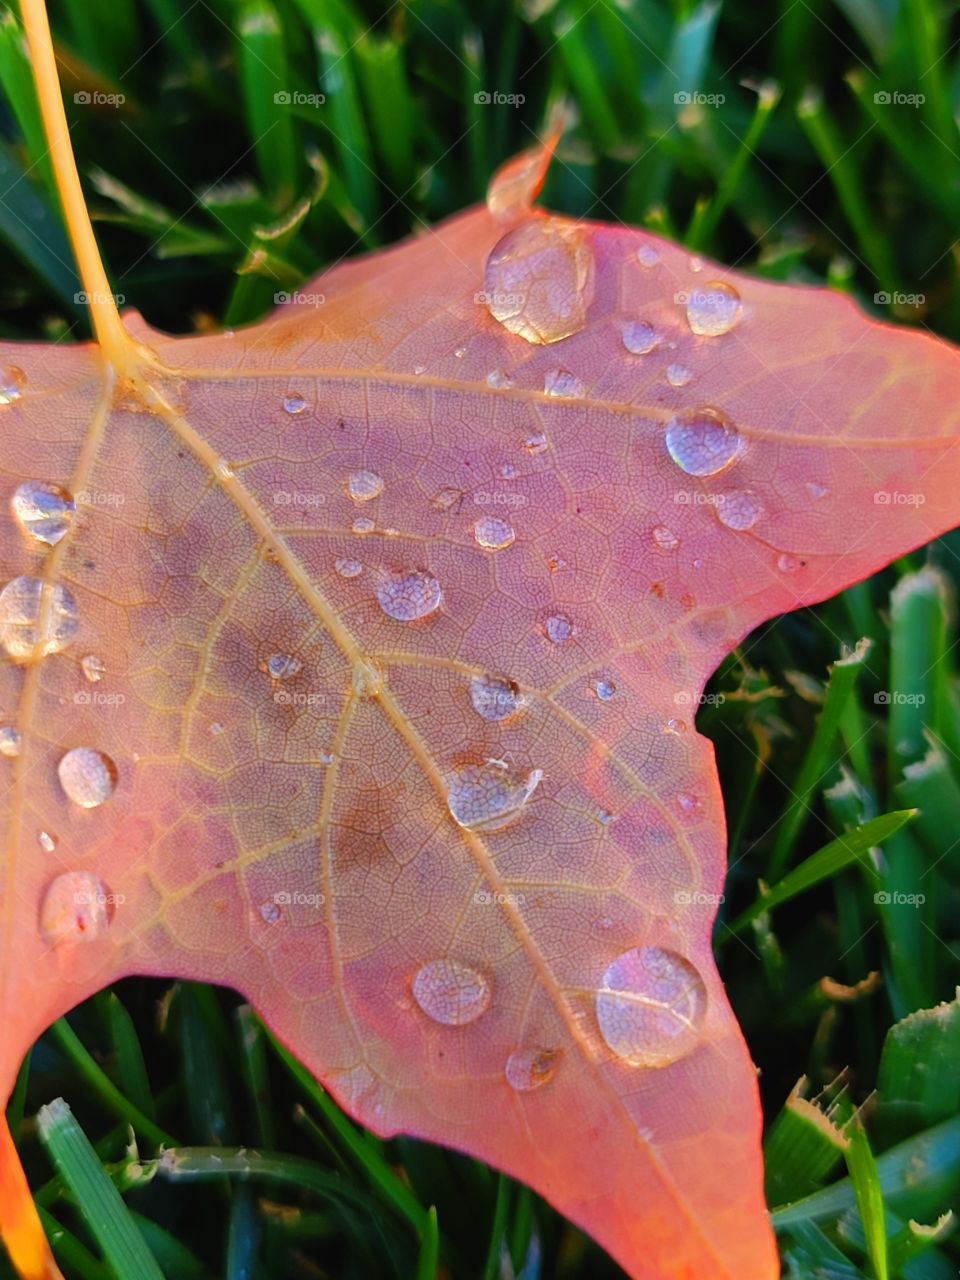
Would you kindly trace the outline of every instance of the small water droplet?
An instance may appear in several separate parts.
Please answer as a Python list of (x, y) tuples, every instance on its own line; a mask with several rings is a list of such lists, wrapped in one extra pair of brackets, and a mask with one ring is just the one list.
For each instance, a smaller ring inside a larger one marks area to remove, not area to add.
[(360, 562), (349, 558), (338, 558), (335, 562), (335, 570), (341, 577), (349, 579), (359, 576), (362, 572), (363, 567)]
[(576, 333), (584, 328), (593, 285), (594, 259), (587, 232), (580, 224), (546, 216), (538, 216), (527, 220), (505, 234), (494, 247), (487, 260), (484, 279), (484, 300), (491, 315), (510, 332), (536, 344), (550, 344)]
[(100, 681), (106, 673), (106, 666), (102, 659), (95, 655), (91, 654), (87, 654), (82, 658), (80, 663), (83, 674), (89, 683), (96, 683)]
[(675, 551), (680, 544), (680, 538), (670, 529), (664, 525), (658, 525), (652, 531), (652, 538), (655, 546), (664, 551)]
[(353, 521), (351, 528), (353, 532), (361, 535), (365, 535), (373, 532), (375, 528), (375, 523), (370, 517), (359, 517)]
[(555, 644), (562, 644), (569, 640), (573, 633), (573, 624), (567, 616), (560, 614), (548, 616), (545, 627), (548, 638)]
[(542, 771), (537, 769), (525, 774), (514, 771), (504, 760), (487, 760), (483, 764), (466, 766), (453, 776), (448, 786), (447, 801), (451, 815), (460, 826), (471, 831), (486, 832), (502, 829), (519, 817), (542, 779)]
[(54, 835), (43, 830), (40, 830), (37, 836), (38, 842), (42, 850), (47, 853), (53, 853), (56, 849), (58, 842), (58, 838)]
[(304, 412), (308, 406), (308, 402), (302, 394), (296, 392), (287, 395), (282, 402), (282, 407), (285, 413), (291, 416), (296, 416)]
[(510, 1087), (519, 1092), (527, 1092), (535, 1090), (548, 1083), (556, 1073), (562, 1058), (562, 1049), (519, 1049), (509, 1055), (504, 1070), (505, 1077)]
[(69, 493), (60, 486), (38, 481), (28, 481), (19, 485), (12, 495), (11, 504), (15, 519), (25, 534), (48, 545), (54, 545), (64, 537), (71, 527), (76, 511), (75, 502)]
[(566, 562), (563, 558), (556, 555), (549, 555), (546, 559), (546, 565), (550, 573), (558, 572), (566, 568)]
[(511, 546), (515, 539), (515, 532), (512, 526), (505, 520), (492, 516), (483, 516), (474, 523), (474, 533), (477, 543), (482, 547), (492, 550), (501, 550)]
[(466, 347), (462, 346), (454, 349), (454, 354), (456, 358), (461, 359), (465, 356), (466, 352)]
[(545, 452), (548, 446), (547, 436), (541, 432), (535, 432), (528, 435), (524, 441), (524, 447), (529, 454), (536, 455)]
[(426, 366), (418, 363), (414, 365), (413, 370), (414, 375), (419, 376), (423, 374), (426, 370)]
[(824, 497), (828, 491), (826, 487), (816, 482), (807, 482), (805, 486), (807, 491), (813, 499), (818, 500)]
[(280, 906), (274, 901), (266, 901), (260, 905), (259, 913), (264, 922), (272, 925), (280, 921), (282, 913)]
[(381, 692), (383, 683), (382, 674), (379, 668), (372, 662), (359, 658), (353, 665), (352, 674), (352, 685), (355, 693), (360, 697), (375, 697)]
[(503, 370), (495, 370), (488, 373), (486, 380), (488, 385), (494, 389), (508, 389), (514, 387), (514, 381), (512, 377)]
[(224, 731), (224, 726), (219, 722), (214, 721), (209, 725), (210, 733), (214, 735), (221, 735)]
[(559, 398), (582, 398), (586, 393), (586, 389), (582, 381), (569, 371), (565, 369), (556, 369), (546, 374), (544, 382), (544, 390), (547, 395)]
[(668, 453), (675, 463), (687, 474), (697, 476), (712, 476), (722, 471), (734, 462), (742, 447), (742, 439), (735, 427), (716, 409), (702, 408), (677, 415), (667, 424), (665, 438)]
[(679, 735), (686, 732), (687, 728), (687, 724), (684, 720), (677, 718), (671, 718), (666, 721), (665, 731), (670, 733)]
[(384, 612), (390, 617), (398, 621), (414, 621), (427, 617), (438, 609), (442, 601), (442, 591), (439, 583), (433, 575), (421, 570), (402, 573), (394, 573), (383, 578), (376, 590), (377, 599)]
[(777, 565), (782, 572), (791, 573), (798, 571), (805, 564), (801, 559), (789, 553), (783, 553), (778, 556)]
[(102, 752), (88, 747), (78, 747), (70, 750), (61, 758), (58, 767), (58, 775), (63, 789), (69, 800), (82, 808), (94, 808), (104, 803), (113, 794), (117, 781), (117, 770), (113, 761)]
[(61, 945), (93, 942), (104, 935), (113, 917), (115, 899), (100, 878), (88, 872), (72, 871), (57, 876), (47, 887), (40, 908), (39, 924), (42, 935), (50, 945)]
[(675, 387), (685, 386), (691, 381), (692, 373), (688, 367), (678, 363), (672, 363), (667, 367), (666, 374), (667, 379), (670, 384)]
[(504, 720), (515, 714), (524, 707), (525, 701), (516, 683), (505, 678), (487, 675), (480, 675), (472, 678), (470, 688), (470, 694), (473, 707), (484, 720), (495, 722)]
[(9, 758), (15, 758), (20, 755), (21, 743), (21, 736), (18, 730), (13, 726), (0, 726), (0, 755)]
[(688, 1055), (698, 1045), (707, 1007), (707, 992), (700, 975), (692, 964), (674, 951), (652, 946), (628, 950), (616, 958), (605, 972), (596, 999), (596, 1012), (601, 1033), (608, 1046), (618, 1057), (634, 1066), (664, 1067)]
[(704, 265), (702, 259), (696, 256), (694, 256), (689, 259), (688, 264), (689, 270), (694, 273), (698, 273), (702, 271)]
[(16, 366), (10, 366), (0, 370), (0, 405), (6, 405), (18, 400), (21, 396), (27, 380), (23, 370)]
[(443, 958), (428, 962), (417, 971), (412, 981), (412, 993), (420, 1009), (434, 1021), (446, 1026), (462, 1026), (471, 1023), (481, 1016), (489, 1006), (491, 997), (489, 982), (479, 971), (455, 959)]
[(700, 797), (692, 793), (679, 793), (676, 798), (677, 806), (681, 813), (686, 816), (694, 816), (698, 814), (702, 811), (702, 802)]
[(742, 305), (739, 293), (734, 287), (722, 281), (713, 281), (690, 291), (685, 306), (686, 319), (692, 332), (697, 335), (715, 337), (728, 333), (738, 322), (742, 315)]
[(335, 755), (329, 752), (321, 751), (319, 755), (320, 763), (326, 766), (333, 764), (336, 758)]
[(511, 464), (502, 464), (499, 469), (499, 474), (502, 479), (509, 480), (516, 479), (519, 473), (517, 468)]
[(78, 615), (75, 602), (70, 592), (58, 584), (43, 583), (37, 578), (23, 576), (11, 580), (0, 593), (0, 640), (9, 657), (18, 662), (35, 661), (49, 654), (60, 652), (70, 643), (78, 628)]
[(718, 496), (723, 499), (717, 503), (715, 508), (718, 519), (725, 526), (736, 531), (746, 531), (754, 526), (762, 514), (762, 509), (759, 502), (755, 496), (745, 491), (737, 491)]
[(637, 259), (642, 266), (649, 268), (657, 265), (660, 261), (660, 256), (656, 249), (648, 245), (643, 245), (637, 251), (636, 255)]
[(609, 678), (604, 677), (597, 680), (594, 685), (594, 689), (597, 697), (604, 702), (610, 700), (615, 696), (617, 688), (616, 684)]
[(378, 475), (368, 470), (360, 470), (351, 473), (348, 478), (348, 492), (354, 500), (362, 502), (376, 498), (383, 490), (385, 481)]
[(276, 653), (271, 655), (261, 665), (261, 669), (273, 679), (278, 680), (286, 680), (296, 675), (302, 669), (302, 664), (296, 657), (286, 654)]
[(634, 320), (624, 323), (622, 329), (622, 339), (625, 349), (632, 354), (639, 355), (647, 354), (655, 348), (661, 340), (660, 336), (652, 324), (647, 322)]
[(615, 815), (611, 811), (601, 807), (596, 810), (596, 818), (600, 825), (605, 827), (611, 824), (614, 820)]

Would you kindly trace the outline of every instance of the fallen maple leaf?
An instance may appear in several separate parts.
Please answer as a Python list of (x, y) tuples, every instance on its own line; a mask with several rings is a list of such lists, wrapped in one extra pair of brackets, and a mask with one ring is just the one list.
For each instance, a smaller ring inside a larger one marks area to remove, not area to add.
[[(2, 682), (6, 779), (0, 1081), (8, 1097), (23, 1052), (54, 1018), (126, 973), (159, 974), (228, 984), (241, 991), (355, 1118), (382, 1135), (404, 1132), (469, 1151), (528, 1183), (594, 1236), (638, 1280), (771, 1280), (779, 1270), (760, 1190), (759, 1109), (752, 1067), (712, 960), (709, 932), (723, 881), (724, 822), (710, 745), (692, 727), (701, 689), (720, 658), (763, 618), (821, 599), (954, 524), (958, 514), (955, 352), (934, 339), (868, 322), (843, 297), (744, 278), (639, 231), (554, 217), (531, 209), (550, 147), (513, 161), (494, 181), (488, 203), (399, 248), (339, 265), (266, 320), (240, 333), (174, 339), (113, 311), (75, 179), (40, 0), (24, 5), (56, 168), (101, 344), (72, 348), (4, 345), (1, 461), (10, 515), (0, 526)], [(0, 1135), (0, 1226), (23, 1276), (55, 1276), (7, 1130)]]

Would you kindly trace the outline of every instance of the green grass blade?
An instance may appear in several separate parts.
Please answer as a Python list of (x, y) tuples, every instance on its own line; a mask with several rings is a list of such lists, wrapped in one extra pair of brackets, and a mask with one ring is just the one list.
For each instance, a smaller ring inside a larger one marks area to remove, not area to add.
[(432, 1205), (428, 1210), (416, 1270), (416, 1280), (436, 1280), (439, 1257), (439, 1232), (436, 1208)]
[(250, 139), (267, 196), (281, 206), (291, 199), (298, 186), (300, 171), (296, 121), (288, 109), (299, 91), (293, 86), (285, 48), (282, 23), (278, 11), (269, 0), (245, 0), (237, 14), (236, 24), (239, 52), (239, 64), (245, 111)]
[(848, 1128), (848, 1143), (845, 1156), (865, 1237), (867, 1251), (876, 1280), (889, 1280), (889, 1269), (883, 1193), (879, 1181), (876, 1162), (865, 1131), (858, 1116)]

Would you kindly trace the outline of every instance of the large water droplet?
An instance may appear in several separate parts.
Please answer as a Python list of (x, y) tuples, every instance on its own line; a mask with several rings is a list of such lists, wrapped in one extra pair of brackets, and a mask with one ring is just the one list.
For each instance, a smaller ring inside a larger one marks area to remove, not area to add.
[(477, 675), (471, 681), (470, 694), (473, 707), (484, 720), (495, 722), (504, 720), (517, 713), (525, 704), (525, 700), (516, 683), (505, 678), (487, 675)]
[(363, 502), (377, 497), (383, 490), (385, 481), (378, 475), (368, 470), (360, 470), (351, 473), (348, 478), (348, 490), (350, 495), (354, 500)]
[(742, 439), (735, 427), (716, 409), (702, 408), (677, 415), (667, 424), (665, 440), (668, 453), (675, 463), (687, 474), (697, 476), (710, 476), (720, 472), (734, 462), (742, 447)]
[(261, 667), (272, 679), (283, 680), (291, 678), (301, 670), (302, 664), (296, 657), (286, 654), (277, 653), (269, 656)]
[(9, 758), (19, 757), (21, 746), (21, 734), (14, 726), (0, 726), (0, 755)]
[(58, 767), (58, 774), (63, 791), (73, 803), (84, 808), (94, 808), (104, 803), (113, 793), (117, 780), (117, 770), (113, 761), (102, 752), (88, 747), (78, 747), (70, 750), (61, 758)]
[(692, 373), (688, 367), (678, 363), (672, 363), (667, 367), (666, 376), (669, 383), (673, 386), (678, 387), (687, 385), (691, 381)]
[(48, 654), (62, 651), (74, 637), (78, 626), (77, 607), (71, 594), (63, 585), (42, 583), (38, 578), (23, 576), (11, 580), (0, 593), (0, 640), (9, 657), (18, 662), (35, 661)]
[(26, 381), (26, 376), (21, 368), (13, 366), (0, 369), (0, 405), (5, 405), (13, 402), (21, 397)]
[(652, 531), (652, 538), (654, 543), (660, 550), (667, 551), (675, 551), (680, 544), (680, 538), (670, 529), (664, 525), (658, 525)]
[(383, 578), (376, 589), (377, 599), (384, 612), (393, 619), (405, 622), (418, 620), (427, 617), (438, 609), (442, 601), (442, 590), (436, 578), (425, 571), (416, 570), (403, 573), (395, 573)]
[(484, 300), (492, 316), (511, 332), (532, 343), (548, 345), (578, 332), (585, 327), (587, 309), (592, 295), (594, 260), (586, 231), (580, 225), (547, 216), (539, 216), (526, 221), (506, 234), (492, 250), (487, 261), (484, 280)]
[(88, 682), (92, 683), (96, 683), (100, 681), (106, 673), (106, 666), (102, 659), (95, 655), (91, 654), (87, 654), (82, 658), (80, 663), (82, 671)]
[(713, 281), (690, 291), (685, 307), (687, 321), (693, 333), (702, 336), (720, 336), (730, 331), (738, 322), (742, 314), (742, 305), (739, 293), (733, 286), (721, 281)]
[(762, 515), (761, 505), (755, 496), (745, 491), (737, 491), (718, 496), (723, 499), (716, 504), (716, 514), (721, 523), (732, 530), (745, 531), (753, 527)]
[(48, 545), (54, 545), (64, 537), (71, 527), (76, 511), (75, 502), (69, 493), (60, 486), (38, 481), (28, 481), (19, 485), (14, 492), (11, 501), (14, 516), (21, 529), (29, 536)]
[(307, 401), (303, 395), (295, 392), (287, 395), (282, 402), (282, 406), (285, 413), (292, 416), (296, 416), (302, 413), (307, 409), (308, 405)]
[(515, 771), (503, 760), (487, 760), (483, 764), (466, 766), (453, 776), (448, 787), (447, 801), (451, 815), (460, 826), (473, 831), (492, 831), (501, 829), (518, 818), (542, 779), (542, 771), (537, 769), (524, 774)]
[(434, 1021), (446, 1026), (461, 1026), (469, 1024), (481, 1016), (489, 1006), (491, 996), (489, 982), (479, 971), (457, 960), (444, 958), (431, 961), (421, 967), (413, 978), (412, 993), (421, 1010)]
[(360, 562), (349, 558), (338, 558), (335, 562), (335, 569), (339, 576), (349, 579), (359, 576), (362, 572), (362, 566)]
[(627, 351), (633, 354), (640, 355), (647, 354), (657, 346), (661, 339), (653, 325), (644, 321), (631, 321), (624, 323), (622, 329), (622, 338), (623, 344)]
[(569, 640), (573, 633), (573, 625), (570, 619), (563, 614), (550, 615), (546, 620), (545, 627), (548, 638), (555, 644), (562, 644)]
[(88, 872), (72, 871), (57, 876), (47, 888), (41, 903), (39, 923), (42, 936), (52, 945), (94, 942), (104, 935), (112, 919), (115, 899), (100, 878)]
[(692, 964), (674, 951), (652, 946), (628, 950), (616, 958), (606, 971), (596, 998), (596, 1012), (601, 1033), (612, 1052), (633, 1066), (664, 1067), (687, 1055), (698, 1044), (707, 1006), (707, 992), (700, 975)]
[(563, 1055), (562, 1050), (554, 1049), (531, 1048), (518, 1050), (510, 1054), (505, 1065), (504, 1072), (508, 1084), (517, 1092), (528, 1092), (539, 1088), (548, 1083), (554, 1076), (559, 1066)]
[(559, 398), (582, 398), (586, 393), (586, 389), (582, 381), (569, 371), (564, 369), (557, 369), (546, 374), (544, 382), (544, 390), (547, 395)]
[(476, 521), (474, 527), (475, 539), (480, 546), (492, 550), (501, 550), (510, 546), (515, 541), (515, 532), (512, 526), (505, 520), (492, 516), (483, 516)]

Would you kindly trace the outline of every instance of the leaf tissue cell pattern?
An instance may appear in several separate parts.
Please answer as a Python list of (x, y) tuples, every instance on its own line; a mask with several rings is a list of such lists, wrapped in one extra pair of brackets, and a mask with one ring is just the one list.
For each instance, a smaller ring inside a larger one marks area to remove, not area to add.
[[(638, 231), (545, 215), (531, 207), (549, 149), (508, 164), (479, 207), (398, 248), (337, 266), (322, 278), (323, 307), (292, 303), (237, 334), (171, 339), (129, 313), (111, 350), (6, 345), (1, 466), (8, 516), (0, 524), (1, 705), (19, 709), (4, 749), (3, 1082), (9, 1094), (22, 1053), (56, 1016), (125, 973), (166, 974), (228, 984), (242, 991), (351, 1114), (380, 1134), (410, 1133), (466, 1150), (527, 1181), (599, 1240), (636, 1280), (773, 1280), (779, 1266), (762, 1199), (756, 1078), (710, 954), (712, 907), (724, 879), (724, 821), (710, 745), (692, 730), (692, 708), (717, 661), (762, 618), (821, 599), (957, 522), (955, 355), (939, 342), (869, 322), (839, 296), (736, 277)], [(924, 503), (878, 505), (877, 491), (922, 491)]]

